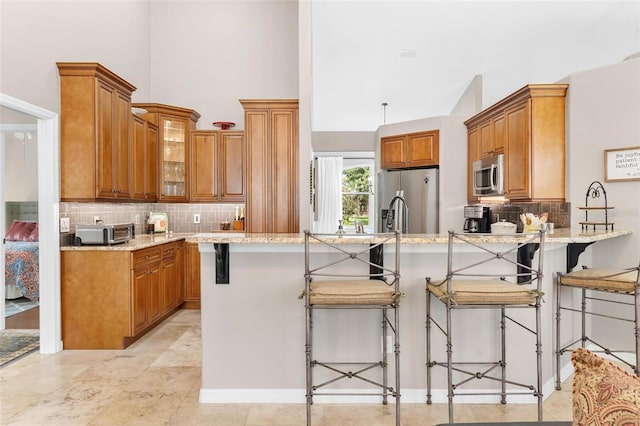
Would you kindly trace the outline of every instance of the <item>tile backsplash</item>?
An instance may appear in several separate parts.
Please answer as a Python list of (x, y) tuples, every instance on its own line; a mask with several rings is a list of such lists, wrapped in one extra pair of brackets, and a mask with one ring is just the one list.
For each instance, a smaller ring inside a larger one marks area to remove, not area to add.
[(538, 215), (544, 213), (548, 213), (548, 217), (547, 221), (555, 224), (555, 228), (563, 228), (571, 226), (571, 218), (570, 214), (571, 208), (571, 203), (565, 202), (541, 202), (537, 203), (520, 203), (498, 204), (487, 204), (491, 209), (494, 221), (505, 219), (510, 222), (518, 224), (518, 230), (521, 230), (522, 224), (519, 217), (521, 213), (531, 213)]
[[(60, 207), (60, 217), (70, 217), (70, 230), (75, 230), (75, 225), (79, 223), (93, 223), (94, 216), (98, 217), (105, 223), (134, 223), (136, 234), (144, 234), (146, 221), (150, 212), (162, 212), (168, 214), (169, 231), (180, 233), (212, 232), (220, 229), (220, 222), (233, 220), (236, 212), (236, 207), (241, 208), (244, 204), (199, 204), (187, 203), (183, 204), (177, 203), (87, 203), (61, 202)], [(194, 214), (200, 214), (200, 224), (194, 224)], [(135, 222), (138, 215), (139, 223)]]

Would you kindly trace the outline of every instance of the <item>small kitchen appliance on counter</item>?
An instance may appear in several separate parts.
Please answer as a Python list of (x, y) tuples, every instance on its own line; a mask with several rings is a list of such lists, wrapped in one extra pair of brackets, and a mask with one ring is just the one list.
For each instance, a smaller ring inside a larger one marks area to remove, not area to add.
[(491, 210), (489, 207), (478, 205), (468, 205), (464, 207), (464, 215), (465, 219), (463, 231), (469, 233), (491, 233)]
[(133, 223), (109, 224), (98, 223), (96, 224), (77, 224), (76, 229), (74, 245), (110, 245), (123, 243), (135, 238), (135, 227)]

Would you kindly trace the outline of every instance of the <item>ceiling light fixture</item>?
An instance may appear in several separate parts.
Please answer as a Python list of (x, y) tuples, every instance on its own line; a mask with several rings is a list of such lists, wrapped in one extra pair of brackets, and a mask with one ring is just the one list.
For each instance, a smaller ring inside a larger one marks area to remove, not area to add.
[(386, 124), (386, 108), (388, 104), (387, 102), (384, 102), (381, 104), (383, 108), (383, 124)]

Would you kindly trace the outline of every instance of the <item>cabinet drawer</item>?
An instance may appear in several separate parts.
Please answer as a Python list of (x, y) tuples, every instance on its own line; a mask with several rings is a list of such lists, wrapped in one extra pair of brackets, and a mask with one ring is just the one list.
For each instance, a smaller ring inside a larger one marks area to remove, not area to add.
[(133, 252), (132, 257), (132, 264), (134, 270), (138, 268), (161, 260), (161, 246), (157, 246), (139, 250)]
[(172, 243), (168, 243), (161, 246), (162, 252), (162, 259), (166, 259), (171, 258), (176, 256), (177, 246), (178, 245), (174, 242)]

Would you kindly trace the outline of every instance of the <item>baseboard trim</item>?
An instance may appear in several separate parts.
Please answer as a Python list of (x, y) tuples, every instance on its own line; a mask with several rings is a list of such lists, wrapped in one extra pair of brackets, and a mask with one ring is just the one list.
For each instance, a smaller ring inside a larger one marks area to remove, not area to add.
[[(305, 403), (305, 389), (200, 389), (199, 403), (252, 404), (267, 404), (271, 403), (286, 404)], [(381, 396), (361, 396), (347, 395), (343, 396), (333, 395), (317, 395), (313, 398), (315, 403), (340, 404), (379, 404), (383, 401)], [(454, 403), (500, 404), (500, 395), (459, 395), (454, 398)], [(401, 403), (426, 404), (426, 389), (403, 389), (401, 393)], [(507, 403), (526, 404), (536, 404), (538, 399), (530, 395), (511, 395), (507, 397)], [(432, 403), (447, 403), (447, 389), (433, 389), (432, 394)], [(545, 397), (552, 393), (554, 388), (553, 379), (543, 386), (550, 391), (545, 392)], [(475, 390), (478, 394), (494, 392), (495, 390)], [(341, 390), (335, 392), (353, 393), (357, 390)], [(390, 396), (387, 401), (392, 405), (396, 400)]]

